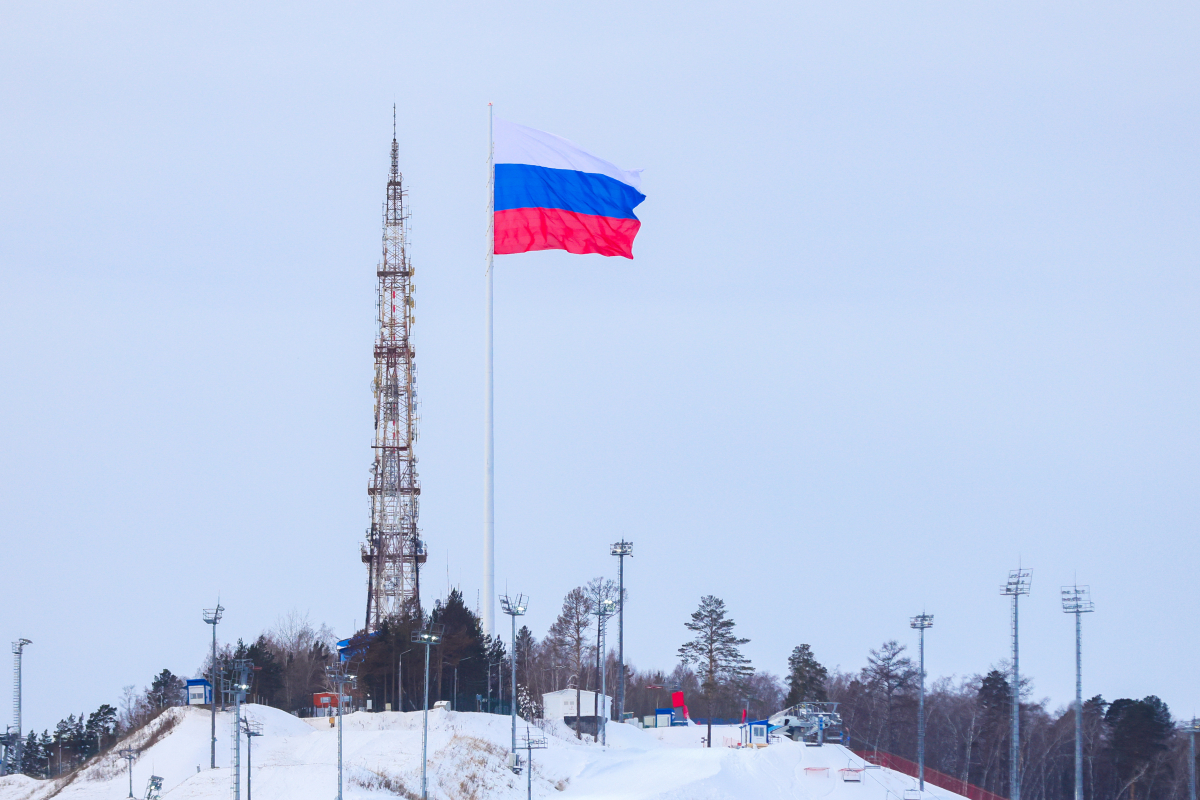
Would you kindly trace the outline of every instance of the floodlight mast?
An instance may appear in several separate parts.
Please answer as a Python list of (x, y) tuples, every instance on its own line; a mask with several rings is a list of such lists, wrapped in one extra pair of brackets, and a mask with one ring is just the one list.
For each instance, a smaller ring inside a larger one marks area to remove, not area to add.
[(13, 707), (13, 729), (15, 738), (7, 746), (6, 755), (10, 758), (11, 762), (8, 772), (18, 774), (21, 770), (22, 730), (22, 668), (23, 650), (25, 646), (32, 643), (30, 639), (20, 638), (12, 643), (12, 650), (14, 658)]
[(216, 769), (215, 756), (217, 738), (215, 721), (216, 709), (216, 700), (218, 689), (218, 683), (216, 649), (216, 627), (221, 620), (224, 609), (219, 602), (214, 609), (205, 609), (202, 613), (204, 623), (212, 625), (212, 675), (210, 704), (211, 710), (211, 752), (210, 769)]
[(911, 618), (909, 626), (919, 631), (919, 656), (920, 684), (918, 718), (918, 769), (919, 789), (924, 793), (925, 720), (924, 702), (925, 696), (925, 681), (926, 675), (924, 663), (924, 633), (926, 629), (932, 627), (934, 617), (930, 614), (923, 613)]
[(1029, 595), (1031, 586), (1031, 570), (1019, 568), (1010, 572), (1007, 582), (1000, 590), (1001, 595), (1012, 597), (1011, 620), (1012, 658), (1012, 694), (1010, 760), (1010, 800), (1020, 800), (1019, 729), (1020, 693), (1018, 617), (1018, 603), (1020, 595)]
[(1090, 598), (1090, 587), (1074, 585), (1061, 587), (1062, 606), (1064, 613), (1071, 613), (1075, 615), (1076, 631), (1076, 686), (1075, 709), (1075, 770), (1074, 779), (1075, 783), (1074, 794), (1075, 800), (1083, 800), (1082, 716), (1083, 711), (1082, 696), (1081, 665), (1081, 614), (1094, 611), (1094, 604)]
[(623, 539), (611, 545), (610, 554), (618, 557), (619, 567), (618, 590), (618, 663), (620, 675), (616, 692), (616, 700), (618, 716), (618, 721), (624, 721), (625, 673), (623, 655), (623, 606), (624, 602), (623, 579), (623, 561), (626, 556), (632, 557), (632, 543)]
[(512, 766), (515, 772), (519, 769), (519, 764), (515, 763), (518, 758), (517, 753), (516, 730), (517, 706), (516, 679), (516, 650), (515, 646), (516, 626), (516, 618), (525, 614), (527, 609), (527, 597), (519, 593), (515, 598), (505, 595), (500, 598), (503, 613), (511, 617), (512, 626), (511, 679), (511, 698), (510, 696), (512, 727), (512, 752), (514, 759)]
[(444, 630), (444, 625), (431, 624), (425, 629), (411, 632), (411, 642), (425, 645), (425, 674), (423, 720), (422, 753), (422, 800), (427, 800), (427, 750), (428, 728), (429, 686), (429, 671), (430, 649), (432, 645), (440, 644)]
[(1196, 763), (1195, 736), (1200, 729), (1200, 724), (1194, 716), (1191, 721), (1184, 726), (1183, 730), (1189, 734), (1189, 800), (1196, 800), (1197, 792)]

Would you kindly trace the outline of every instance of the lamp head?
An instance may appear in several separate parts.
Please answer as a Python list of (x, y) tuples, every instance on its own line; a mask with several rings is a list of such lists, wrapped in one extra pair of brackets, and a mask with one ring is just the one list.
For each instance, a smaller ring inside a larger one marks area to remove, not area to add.
[(623, 540), (612, 544), (610, 548), (610, 554), (617, 556), (632, 556), (632, 542)]

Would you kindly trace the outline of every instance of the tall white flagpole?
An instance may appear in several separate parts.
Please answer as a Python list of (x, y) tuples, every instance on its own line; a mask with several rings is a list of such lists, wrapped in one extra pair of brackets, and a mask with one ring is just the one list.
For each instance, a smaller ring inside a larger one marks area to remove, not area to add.
[(488, 211), (488, 249), (486, 275), (486, 365), (485, 432), (485, 489), (483, 566), (484, 570), (482, 615), (483, 632), (487, 635), (495, 635), (494, 536), (494, 467), (493, 356), (493, 280), (494, 232), (494, 174), (493, 107), (489, 102)]

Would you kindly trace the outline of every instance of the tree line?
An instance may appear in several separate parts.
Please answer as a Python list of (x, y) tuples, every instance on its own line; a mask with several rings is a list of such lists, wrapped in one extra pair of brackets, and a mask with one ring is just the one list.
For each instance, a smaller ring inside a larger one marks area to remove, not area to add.
[[(641, 718), (670, 705), (672, 691), (684, 691), (691, 718), (707, 722), (735, 720), (745, 711), (752, 720), (801, 702), (836, 702), (852, 749), (917, 759), (917, 698), (921, 677), (905, 646), (891, 640), (868, 652), (862, 669), (849, 672), (823, 667), (808, 644), (797, 644), (789, 655), (784, 677), (754, 668), (741, 651), (745, 644), (721, 599), (708, 594), (682, 626), (677, 664), (671, 670), (624, 667), (625, 712)], [(430, 650), (430, 701), (450, 700), (456, 709), (508, 712), (512, 702), (510, 656), (502, 638), (485, 636), (479, 616), (465, 605), (461, 592), (453, 590), (427, 612), (415, 605), (370, 634), (361, 632), (348, 641), (360, 706), (369, 698), (374, 709), (417, 710), (423, 702), (425, 648), (410, 641), (413, 632), (432, 624), (444, 626), (442, 641)], [(1165, 703), (1155, 696), (1106, 700), (1099, 694), (1083, 704), (1085, 798), (1186, 798), (1189, 760), (1187, 741)], [(1009, 794), (1010, 668), (1002, 661), (980, 674), (964, 678), (940, 678), (926, 684), (926, 767), (1004, 797)], [(541, 718), (541, 696), (555, 690), (599, 691), (602, 659), (608, 696), (616, 697), (619, 672), (613, 635), (599, 648), (601, 609), (611, 609), (620, 598), (613, 580), (597, 578), (568, 592), (554, 622), (540, 640), (524, 625), (516, 636), (517, 707), (523, 718)], [(242, 640), (218, 649), (218, 673), (228, 679), (234, 659), (249, 658), (255, 665), (249, 699), (299, 714), (312, 707), (312, 694), (331, 690), (326, 671), (337, 659), (333, 631), (293, 612), (248, 644)], [(126, 686), (118, 708), (105, 704), (90, 715), (72, 715), (39, 735), (30, 730), (23, 740), (22, 772), (44, 778), (76, 767), (168, 707), (185, 703), (182, 679), (163, 669), (141, 692)], [(1051, 709), (1047, 700), (1034, 701), (1030, 679), (1022, 678), (1020, 773), (1025, 800), (1071, 800), (1074, 789), (1074, 708)], [(211, 654), (196, 674), (211, 676)], [(585, 736), (575, 719), (576, 736)]]

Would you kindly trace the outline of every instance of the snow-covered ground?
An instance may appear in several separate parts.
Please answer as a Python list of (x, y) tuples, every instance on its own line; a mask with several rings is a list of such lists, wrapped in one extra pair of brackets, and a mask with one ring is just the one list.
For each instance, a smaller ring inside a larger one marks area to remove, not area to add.
[[(809, 747), (786, 740), (761, 750), (701, 747), (702, 727), (641, 730), (629, 725), (609, 724), (607, 747), (577, 740), (567, 727), (558, 723), (546, 726), (547, 748), (533, 752), (532, 792), (534, 797), (603, 800), (723, 800), (727, 798), (862, 800), (897, 800), (916, 787), (913, 778), (882, 768), (863, 769), (860, 783), (843, 782), (839, 769), (867, 767), (862, 761), (840, 745)], [(151, 774), (163, 777), (163, 799), (232, 798), (231, 713), (218, 714), (217, 770), (210, 769), (210, 715), (201, 709), (180, 708), (169, 711), (138, 734), (128, 745), (145, 748), (132, 766), (134, 796), (143, 797)], [(527, 773), (516, 776), (505, 765), (512, 731), (507, 716), (440, 711), (430, 712), (429, 796), (439, 800), (483, 798), (514, 800), (526, 797)], [(252, 793), (259, 800), (332, 800), (337, 791), (337, 734), (326, 719), (303, 720), (267, 706), (244, 706), (245, 714), (262, 725), (263, 735), (254, 739)], [(420, 797), (421, 713), (355, 713), (344, 718), (345, 798)], [(66, 781), (34, 781), (19, 775), (0, 778), (0, 800), (115, 800), (129, 794), (125, 761), (110, 753)], [(927, 785), (923, 798), (958, 800), (961, 796)], [(713, 727), (713, 742), (737, 738), (737, 727)], [(242, 798), (246, 798), (245, 754), (243, 742)]]

